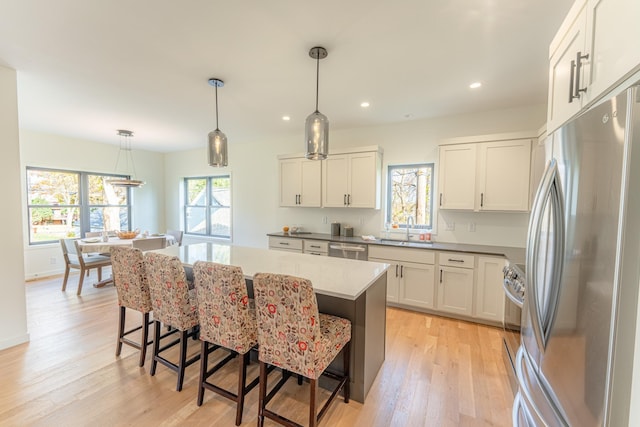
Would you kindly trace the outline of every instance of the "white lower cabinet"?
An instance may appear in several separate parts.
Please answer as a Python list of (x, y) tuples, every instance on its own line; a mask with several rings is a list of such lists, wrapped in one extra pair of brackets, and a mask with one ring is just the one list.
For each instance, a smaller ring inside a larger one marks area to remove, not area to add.
[(328, 241), (311, 240), (305, 239), (303, 246), (303, 253), (307, 254), (323, 256), (328, 256)]
[(491, 321), (499, 322), (503, 321), (505, 302), (505, 297), (502, 285), (503, 279), (503, 269), (506, 263), (504, 258), (479, 256), (478, 258), (477, 279), (475, 293), (475, 300), (474, 317)]
[(446, 252), (441, 252), (438, 257), (439, 261), (439, 277), (437, 290), (438, 296), (437, 311), (472, 317), (473, 313), (474, 277), (475, 258), (474, 255)]
[(387, 272), (387, 302), (399, 304), (410, 307), (433, 309), (435, 298), (434, 289), (435, 275), (435, 252), (416, 249), (395, 248), (369, 245), (369, 261), (391, 264)]
[(304, 252), (303, 251), (303, 241), (302, 239), (282, 237), (270, 236), (269, 239), (269, 249), (300, 253)]

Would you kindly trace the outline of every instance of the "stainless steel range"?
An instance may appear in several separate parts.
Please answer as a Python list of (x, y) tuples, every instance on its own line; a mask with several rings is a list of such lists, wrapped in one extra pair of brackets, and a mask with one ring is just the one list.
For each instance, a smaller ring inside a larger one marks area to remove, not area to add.
[(504, 332), (503, 339), (505, 350), (505, 360), (508, 371), (513, 375), (510, 375), (510, 380), (514, 395), (517, 390), (517, 382), (515, 370), (516, 355), (520, 342), (521, 316), (524, 299), (525, 287), (525, 266), (521, 264), (511, 264), (503, 269), (504, 276), (503, 287), (506, 295), (505, 302), (505, 311), (503, 325)]

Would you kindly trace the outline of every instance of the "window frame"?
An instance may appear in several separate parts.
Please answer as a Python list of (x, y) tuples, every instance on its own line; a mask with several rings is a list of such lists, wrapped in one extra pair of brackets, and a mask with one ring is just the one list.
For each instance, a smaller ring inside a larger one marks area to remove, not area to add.
[[(116, 207), (121, 209), (126, 208), (128, 229), (130, 230), (132, 225), (132, 193), (130, 188), (126, 188), (126, 204), (121, 205), (89, 204), (89, 176), (95, 176), (131, 179), (129, 175), (65, 169), (30, 166), (26, 166), (25, 172), (26, 216), (27, 227), (31, 228), (31, 218), (30, 213), (31, 209), (40, 207), (47, 208), (65, 208), (78, 209), (79, 232), (81, 237), (87, 232), (91, 232), (91, 209), (95, 208)], [(78, 191), (77, 204), (71, 205), (63, 205), (55, 204), (39, 205), (30, 203), (29, 171), (38, 171), (54, 173), (74, 174), (78, 176)], [(33, 241), (30, 228), (27, 232), (29, 246), (36, 246), (57, 243), (57, 240)]]
[[(230, 173), (223, 173), (225, 174), (187, 177), (183, 177), (183, 227), (185, 235), (202, 238), (213, 238), (227, 241), (231, 241), (232, 237), (232, 178)], [(229, 180), (229, 206), (213, 206), (211, 198), (213, 187), (212, 182), (217, 179), (225, 178)], [(229, 215), (229, 235), (214, 234), (212, 230), (211, 216), (214, 209), (219, 209), (224, 208), (228, 209)], [(205, 233), (197, 233), (189, 232), (188, 215), (189, 208), (204, 208), (206, 221)], [(206, 180), (205, 193), (205, 202), (203, 205), (193, 204), (188, 204), (189, 192), (188, 182), (192, 180)]]
[[(424, 163), (395, 164), (387, 166), (387, 186), (386, 209), (384, 219), (386, 223), (392, 223), (391, 213), (391, 209), (393, 193), (392, 189), (393, 181), (391, 178), (393, 171), (398, 169), (425, 168), (430, 169), (430, 179), (427, 184), (430, 189), (428, 213), (429, 211), (430, 224), (414, 224), (411, 229), (418, 230), (426, 230), (431, 231), (435, 229), (434, 206), (434, 198), (433, 200), (435, 166), (435, 162), (426, 162)], [(406, 229), (408, 225), (406, 223), (398, 223), (398, 229)]]

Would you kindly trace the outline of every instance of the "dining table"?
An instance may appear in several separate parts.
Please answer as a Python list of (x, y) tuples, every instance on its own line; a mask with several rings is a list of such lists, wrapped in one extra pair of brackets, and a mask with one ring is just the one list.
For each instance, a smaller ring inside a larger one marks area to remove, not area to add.
[[(111, 247), (117, 246), (132, 247), (135, 240), (145, 239), (148, 237), (142, 236), (131, 239), (122, 239), (118, 237), (109, 237), (106, 241), (101, 237), (91, 237), (78, 240), (78, 245), (83, 254), (99, 253), (100, 254), (109, 254)], [(165, 234), (153, 234), (148, 236), (149, 238), (158, 237), (165, 237), (168, 246), (176, 245), (176, 240), (173, 235)], [(113, 278), (111, 274), (110, 277), (92, 284), (96, 288), (101, 288), (113, 283)]]
[[(253, 276), (257, 273), (271, 273), (291, 275), (311, 280), (320, 312), (346, 318), (352, 322), (351, 356), (350, 369), (350, 388), (351, 398), (362, 403), (385, 359), (386, 301), (387, 271), (389, 264), (257, 248), (207, 242), (180, 246), (176, 245), (150, 251), (178, 257), (186, 269), (192, 268), (197, 261), (206, 261), (241, 267), (246, 281), (249, 298), (253, 297)], [(342, 357), (336, 357), (329, 369), (342, 373)]]

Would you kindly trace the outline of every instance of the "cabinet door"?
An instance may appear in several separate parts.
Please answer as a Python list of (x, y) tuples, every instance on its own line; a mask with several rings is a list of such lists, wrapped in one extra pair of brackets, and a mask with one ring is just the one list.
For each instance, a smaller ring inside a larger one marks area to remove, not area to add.
[(439, 269), (438, 304), (438, 310), (455, 314), (470, 316), (472, 315), (473, 281), (474, 270), (460, 268), (441, 266)]
[(398, 297), (399, 291), (400, 267), (397, 261), (387, 259), (371, 258), (370, 256), (369, 261), (389, 264), (390, 266), (387, 271), (387, 302), (396, 303), (400, 302)]
[[(571, 85), (572, 80), (571, 76), (573, 72), (572, 60), (575, 64), (577, 52), (586, 54), (585, 49), (586, 13), (583, 9), (564, 36), (558, 47), (550, 57), (549, 80), (547, 131), (551, 133), (580, 111), (584, 95), (577, 99), (569, 100), (574, 89)], [(583, 66), (580, 77), (580, 86), (584, 87), (588, 81), (588, 66)]]
[(301, 184), (301, 159), (285, 159), (280, 161), (280, 196), (279, 205), (282, 207), (292, 207), (298, 205), (298, 195), (300, 194)]
[(400, 266), (400, 277), (399, 302), (405, 305), (431, 309), (435, 308), (435, 302), (434, 298), (435, 292), (435, 267), (432, 265), (413, 263), (402, 263)]
[(636, 0), (589, 0), (587, 7), (587, 39), (591, 45), (587, 47), (591, 54), (589, 59), (590, 71), (589, 89), (586, 94), (587, 100), (593, 100), (603, 93), (636, 68), (640, 62), (640, 26), (637, 21), (640, 16), (640, 2)]
[(323, 185), (322, 189), (323, 207), (346, 207), (346, 199), (349, 192), (348, 182), (349, 180), (349, 159), (348, 155), (330, 155), (328, 158), (322, 161), (322, 177)]
[(476, 157), (476, 144), (457, 144), (453, 145), (445, 145), (440, 147), (439, 164), (439, 184), (440, 190), (438, 203), (441, 209), (474, 210), (475, 201)]
[(378, 171), (377, 166), (377, 153), (369, 152), (371, 153), (363, 153), (351, 154), (349, 158), (349, 179), (348, 204), (350, 207), (363, 208), (379, 208), (378, 203), (379, 199), (377, 194), (379, 189), (377, 185), (378, 179), (377, 175)]
[(503, 279), (503, 272), (502, 270), (505, 265), (505, 261), (503, 258), (485, 257), (478, 257), (478, 271), (475, 293), (475, 310), (474, 317), (497, 322), (502, 322), (504, 313), (505, 297), (502, 285)]
[(322, 162), (317, 160), (302, 159), (300, 166), (300, 195), (298, 199), (299, 206), (308, 207), (321, 207), (321, 188), (322, 184), (321, 179)]
[(529, 184), (530, 172), (531, 140), (513, 140), (482, 143), (479, 147), (479, 166), (477, 182), (478, 192), (477, 204), (478, 210), (495, 211), (527, 211), (529, 206)]

